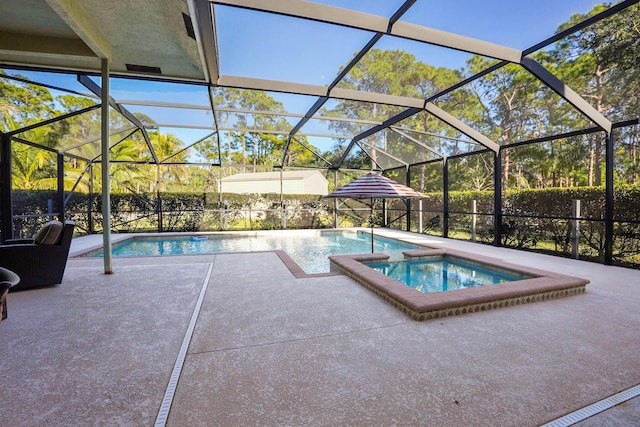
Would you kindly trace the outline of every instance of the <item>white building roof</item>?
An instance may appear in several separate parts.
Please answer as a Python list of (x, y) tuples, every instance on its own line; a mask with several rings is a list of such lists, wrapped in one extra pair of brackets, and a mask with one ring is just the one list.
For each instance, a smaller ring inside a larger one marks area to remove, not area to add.
[(318, 171), (310, 170), (308, 171), (293, 171), (273, 172), (243, 173), (236, 174), (231, 176), (222, 178), (222, 182), (256, 181), (279, 181), (282, 173), (282, 180), (297, 180), (320, 176), (326, 181), (326, 178)]

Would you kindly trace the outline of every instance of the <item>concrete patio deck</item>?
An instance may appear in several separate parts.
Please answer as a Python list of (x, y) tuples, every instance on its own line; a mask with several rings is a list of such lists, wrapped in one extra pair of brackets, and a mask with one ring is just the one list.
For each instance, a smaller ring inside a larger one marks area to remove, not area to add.
[[(155, 422), (180, 349), (203, 286), (207, 285), (167, 420), (169, 426), (391, 425), (458, 426), (538, 426), (640, 383), (640, 271), (394, 231), (376, 229), (376, 234), (392, 235), (434, 246), (479, 253), (509, 262), (589, 279), (586, 294), (446, 318), (416, 322), (344, 275), (296, 279), (274, 252), (263, 253), (114, 259), (114, 274), (103, 275), (102, 259), (71, 259), (61, 286), (8, 294), (8, 318), (0, 323), (0, 424), (4, 426), (99, 425), (148, 426)], [(638, 397), (575, 425), (584, 426), (640, 426), (640, 401)], [(72, 251), (95, 244), (96, 235), (74, 240)]]

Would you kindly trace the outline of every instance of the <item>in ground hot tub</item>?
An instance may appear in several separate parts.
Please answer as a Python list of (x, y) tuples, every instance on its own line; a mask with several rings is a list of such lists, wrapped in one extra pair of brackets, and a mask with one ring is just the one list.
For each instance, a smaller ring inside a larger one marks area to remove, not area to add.
[[(459, 251), (438, 248), (403, 252), (407, 260), (389, 261), (389, 257), (383, 254), (371, 254), (336, 256), (330, 257), (331, 270), (344, 273), (417, 320), (422, 320), (481, 311), (584, 293), (588, 280), (504, 262), (500, 260)], [(433, 283), (421, 280), (429, 274), (440, 277)], [(487, 277), (475, 281), (473, 276), (483, 276)], [(441, 280), (446, 274), (446, 280)]]
[(423, 258), (412, 258), (400, 260), (371, 262), (365, 262), (367, 266), (412, 288), (424, 293), (442, 292), (457, 289), (464, 289), (493, 284), (529, 279), (534, 277), (529, 274), (497, 267), (483, 263), (475, 262), (448, 255)]

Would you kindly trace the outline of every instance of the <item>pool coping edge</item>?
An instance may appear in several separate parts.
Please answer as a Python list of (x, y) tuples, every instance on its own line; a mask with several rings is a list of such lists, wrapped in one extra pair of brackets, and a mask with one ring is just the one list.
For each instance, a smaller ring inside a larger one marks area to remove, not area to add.
[(331, 270), (345, 274), (416, 320), (424, 320), (510, 306), (580, 294), (586, 292), (586, 285), (591, 282), (586, 279), (551, 272), (503, 261), (498, 259), (451, 249), (434, 249), (425, 248), (424, 250), (408, 251), (404, 253), (406, 258), (416, 259), (447, 255), (466, 259), (470, 261), (485, 263), (495, 268), (515, 271), (535, 277), (518, 281), (429, 294), (425, 294), (409, 287), (365, 265), (362, 261), (388, 260), (388, 255), (372, 253), (364, 254), (329, 256)]

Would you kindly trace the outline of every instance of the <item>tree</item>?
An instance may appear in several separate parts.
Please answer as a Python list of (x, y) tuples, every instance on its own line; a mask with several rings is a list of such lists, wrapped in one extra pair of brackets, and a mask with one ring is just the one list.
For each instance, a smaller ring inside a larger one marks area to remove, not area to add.
[[(637, 42), (629, 40), (629, 37), (634, 38), (633, 30), (629, 32), (612, 26), (621, 25), (626, 18), (618, 17), (602, 20), (571, 35), (557, 43), (554, 51), (550, 53), (550, 59), (557, 65), (554, 71), (559, 78), (575, 90), (599, 112), (610, 118), (615, 117), (617, 100), (623, 95), (618, 83), (626, 78), (616, 77), (615, 66), (619, 63), (624, 63), (623, 69), (629, 65), (625, 56), (635, 54), (624, 49), (630, 47), (634, 47)], [(601, 135), (594, 134), (590, 137), (588, 185), (602, 185), (603, 139)], [(595, 7), (585, 15), (577, 14), (572, 16), (567, 23), (561, 25), (557, 31), (561, 31), (607, 9), (610, 6), (602, 4)], [(637, 16), (637, 6), (626, 11), (625, 16)], [(618, 35), (623, 36), (621, 40), (616, 41)], [(615, 54), (612, 49), (618, 50)]]
[[(358, 63), (338, 86), (348, 89), (415, 98), (425, 98), (461, 80), (460, 72), (444, 68), (437, 68), (419, 61), (411, 54), (403, 51), (372, 49)], [(329, 128), (341, 134), (355, 136), (372, 125), (364, 126), (357, 120), (366, 120), (380, 122), (401, 112), (405, 108), (375, 103), (365, 103), (347, 100), (341, 100), (334, 108), (322, 108), (321, 115), (332, 117), (351, 118), (355, 121), (331, 121)], [(382, 133), (363, 141), (373, 161), (383, 162), (384, 155), (378, 160), (378, 151), (395, 153), (407, 159), (422, 158), (417, 152), (425, 149), (414, 144), (408, 144), (404, 138), (392, 133)], [(404, 128), (439, 133), (450, 136), (457, 135), (455, 131), (428, 114), (422, 114), (405, 119), (400, 125)], [(325, 153), (324, 157), (331, 157), (330, 153)], [(436, 142), (434, 149), (439, 149)], [(341, 145), (335, 148), (342, 149)]]
[(48, 90), (42, 86), (15, 81), (11, 82), (1, 76), (6, 75), (4, 70), (0, 69), (0, 131), (6, 132), (12, 130), (18, 129), (31, 124), (37, 123), (55, 116), (56, 111), (53, 98)]
[[(279, 164), (282, 159), (282, 152), (291, 126), (288, 121), (276, 113), (286, 113), (283, 104), (270, 96), (266, 92), (246, 89), (218, 88), (214, 94), (214, 104), (218, 107), (219, 123), (221, 127), (239, 129), (235, 131), (226, 131), (221, 149), (221, 157), (227, 161), (241, 164), (245, 166), (250, 164), (254, 166)], [(217, 146), (211, 141), (197, 145), (197, 149), (205, 158), (217, 158)]]
[[(509, 64), (470, 83), (470, 89), (474, 94), (482, 114), (474, 118), (473, 127), (491, 139), (502, 145), (507, 145), (533, 136), (539, 129), (539, 123), (544, 123), (545, 119), (535, 107), (539, 100), (538, 96), (541, 85), (535, 77), (518, 65), (514, 64)], [(518, 160), (512, 158), (512, 152), (508, 150), (503, 152), (502, 179), (505, 190), (512, 184), (511, 170), (512, 163)], [(495, 62), (475, 55), (467, 63), (470, 71), (475, 74), (489, 67)]]
[[(162, 135), (157, 131), (153, 131), (148, 134), (156, 154), (159, 159), (165, 159), (172, 155), (170, 162), (174, 163), (187, 163), (188, 160), (186, 151), (180, 151), (184, 146), (183, 142), (178, 138), (172, 134)], [(158, 178), (158, 189), (163, 191), (170, 187), (177, 187), (182, 189), (184, 185), (189, 183), (190, 173), (188, 167), (182, 164), (161, 165)]]

